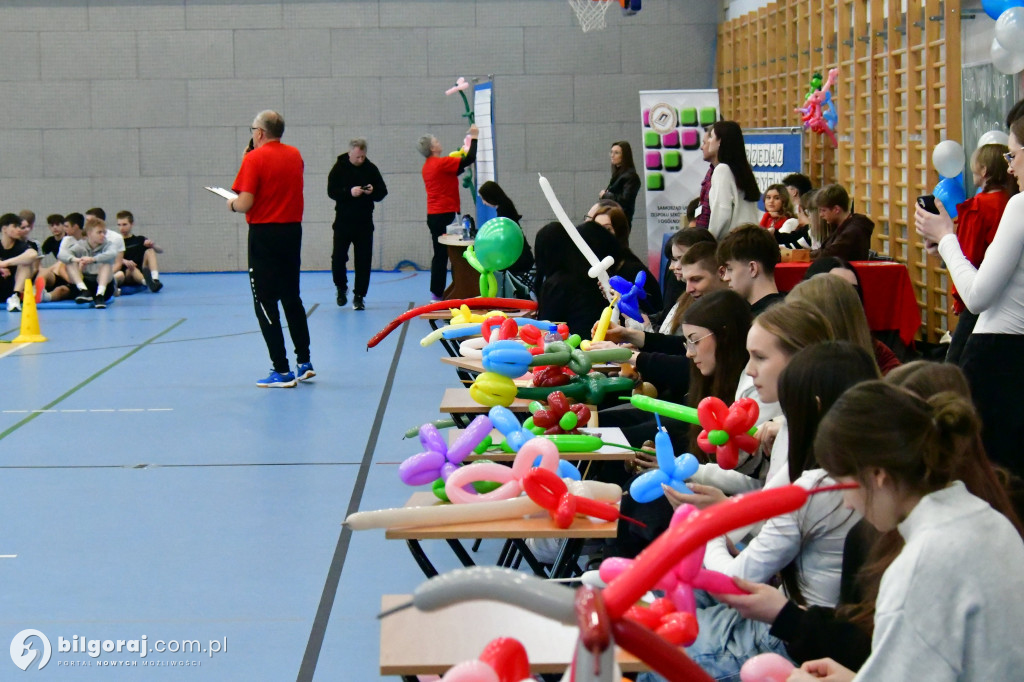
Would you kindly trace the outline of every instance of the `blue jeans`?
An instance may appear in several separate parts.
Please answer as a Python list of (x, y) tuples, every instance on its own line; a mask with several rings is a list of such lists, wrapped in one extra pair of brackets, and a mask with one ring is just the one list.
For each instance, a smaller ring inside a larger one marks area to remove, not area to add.
[[(737, 611), (726, 605), (714, 603), (710, 597), (697, 592), (699, 635), (694, 644), (686, 648), (686, 653), (712, 677), (721, 682), (739, 682), (741, 666), (750, 658), (758, 654), (772, 652), (789, 658), (783, 642), (769, 634), (770, 624), (742, 618)], [(638, 677), (638, 682), (664, 682), (664, 678), (654, 673), (644, 673)]]

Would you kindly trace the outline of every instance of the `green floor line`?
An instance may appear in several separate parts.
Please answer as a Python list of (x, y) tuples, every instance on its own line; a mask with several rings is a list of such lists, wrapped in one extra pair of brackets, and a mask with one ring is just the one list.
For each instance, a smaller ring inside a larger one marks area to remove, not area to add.
[[(48, 404), (38, 409), (45, 410), (50, 409), (88, 384), (159, 338), (168, 333), (185, 322), (187, 318), (182, 318), (161, 332), (140, 344), (127, 353), (90, 376)], [(41, 412), (35, 412), (0, 433), (0, 441), (15, 431), (42, 414)]]

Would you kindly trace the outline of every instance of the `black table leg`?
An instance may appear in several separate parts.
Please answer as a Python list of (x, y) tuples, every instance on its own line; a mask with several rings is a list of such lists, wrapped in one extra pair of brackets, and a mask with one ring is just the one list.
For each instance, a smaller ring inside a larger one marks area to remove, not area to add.
[(429, 560), (423, 551), (419, 541), (415, 540), (407, 540), (407, 545), (414, 559), (428, 579), (437, 576), (438, 572)]

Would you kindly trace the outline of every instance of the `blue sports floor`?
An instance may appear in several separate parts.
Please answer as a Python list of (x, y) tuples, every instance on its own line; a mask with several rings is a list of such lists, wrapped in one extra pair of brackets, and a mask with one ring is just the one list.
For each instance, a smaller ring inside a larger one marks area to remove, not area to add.
[[(415, 319), (368, 353), (365, 342), (395, 316), (428, 299), (428, 273), (373, 273), (365, 312), (336, 307), (330, 273), (303, 273), (302, 292), (309, 319), (316, 379), (293, 389), (260, 389), (254, 385), (271, 367), (254, 313), (245, 274), (164, 275), (164, 291), (120, 297), (107, 310), (40, 308), (38, 317), (48, 342), (17, 347), (0, 343), (0, 374), (4, 379), (0, 428), (0, 652), (25, 628), (41, 631), (53, 647), (47, 667), (37, 670), (43, 646), (39, 637), (26, 640), (39, 654), (25, 674), (4, 654), (0, 660), (0, 679), (201, 680), (232, 681), (377, 680), (379, 595), (409, 592), (424, 579), (403, 543), (384, 540), (383, 531), (352, 533), (340, 525), (349, 511), (402, 505), (411, 492), (397, 478), (397, 463), (420, 450), (418, 440), (402, 440), (406, 429), (437, 418), (442, 389), (458, 384), (454, 370), (440, 363), (441, 347), (420, 348), (428, 323)], [(61, 637), (71, 647), (82, 639), (145, 641), (150, 654), (59, 651)], [(183, 640), (221, 643), (219, 653), (154, 653), (158, 639), (170, 650)], [(455, 559), (443, 544), (424, 544), (440, 569), (455, 568)], [(17, 336), (20, 315), (0, 312), (0, 340)], [(68, 663), (91, 663), (84, 671)]]

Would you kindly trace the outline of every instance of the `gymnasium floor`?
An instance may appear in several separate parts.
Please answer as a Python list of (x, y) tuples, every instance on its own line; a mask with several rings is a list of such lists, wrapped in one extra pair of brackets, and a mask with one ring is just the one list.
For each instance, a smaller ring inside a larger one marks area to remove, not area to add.
[[(106, 310), (41, 308), (39, 316), (46, 343), (17, 346), (0, 343), (0, 366), (5, 381), (0, 423), (0, 645), (28, 627), (43, 632), (52, 645), (52, 659), (42, 671), (31, 665), (33, 679), (338, 680), (377, 680), (379, 595), (409, 592), (424, 579), (402, 542), (384, 541), (383, 530), (352, 533), (340, 525), (349, 511), (400, 506), (412, 491), (397, 480), (397, 463), (420, 450), (418, 440), (401, 440), (406, 429), (434, 419), (443, 389), (458, 382), (453, 369), (440, 363), (440, 347), (420, 348), (428, 323), (414, 320), (367, 353), (365, 342), (395, 316), (428, 298), (428, 273), (373, 273), (366, 312), (336, 307), (330, 273), (303, 273), (302, 291), (309, 318), (316, 379), (293, 389), (258, 389), (254, 383), (271, 366), (254, 315), (246, 275), (232, 274), (164, 275), (164, 291), (121, 297)], [(150, 654), (59, 652), (59, 637), (73, 644), (75, 635), (91, 640), (147, 640)], [(152, 651), (157, 640), (220, 641), (221, 652), (195, 654)], [(444, 544), (426, 543), (427, 552), (442, 571), (456, 566)], [(17, 336), (20, 315), (0, 312), (0, 340)], [(0, 679), (12, 679), (19, 671), (6, 656), (0, 662)], [(90, 673), (67, 665), (91, 662)], [(137, 666), (96, 668), (105, 662)], [(192, 662), (187, 672), (169, 666)], [(27, 640), (37, 652), (41, 640)]]

